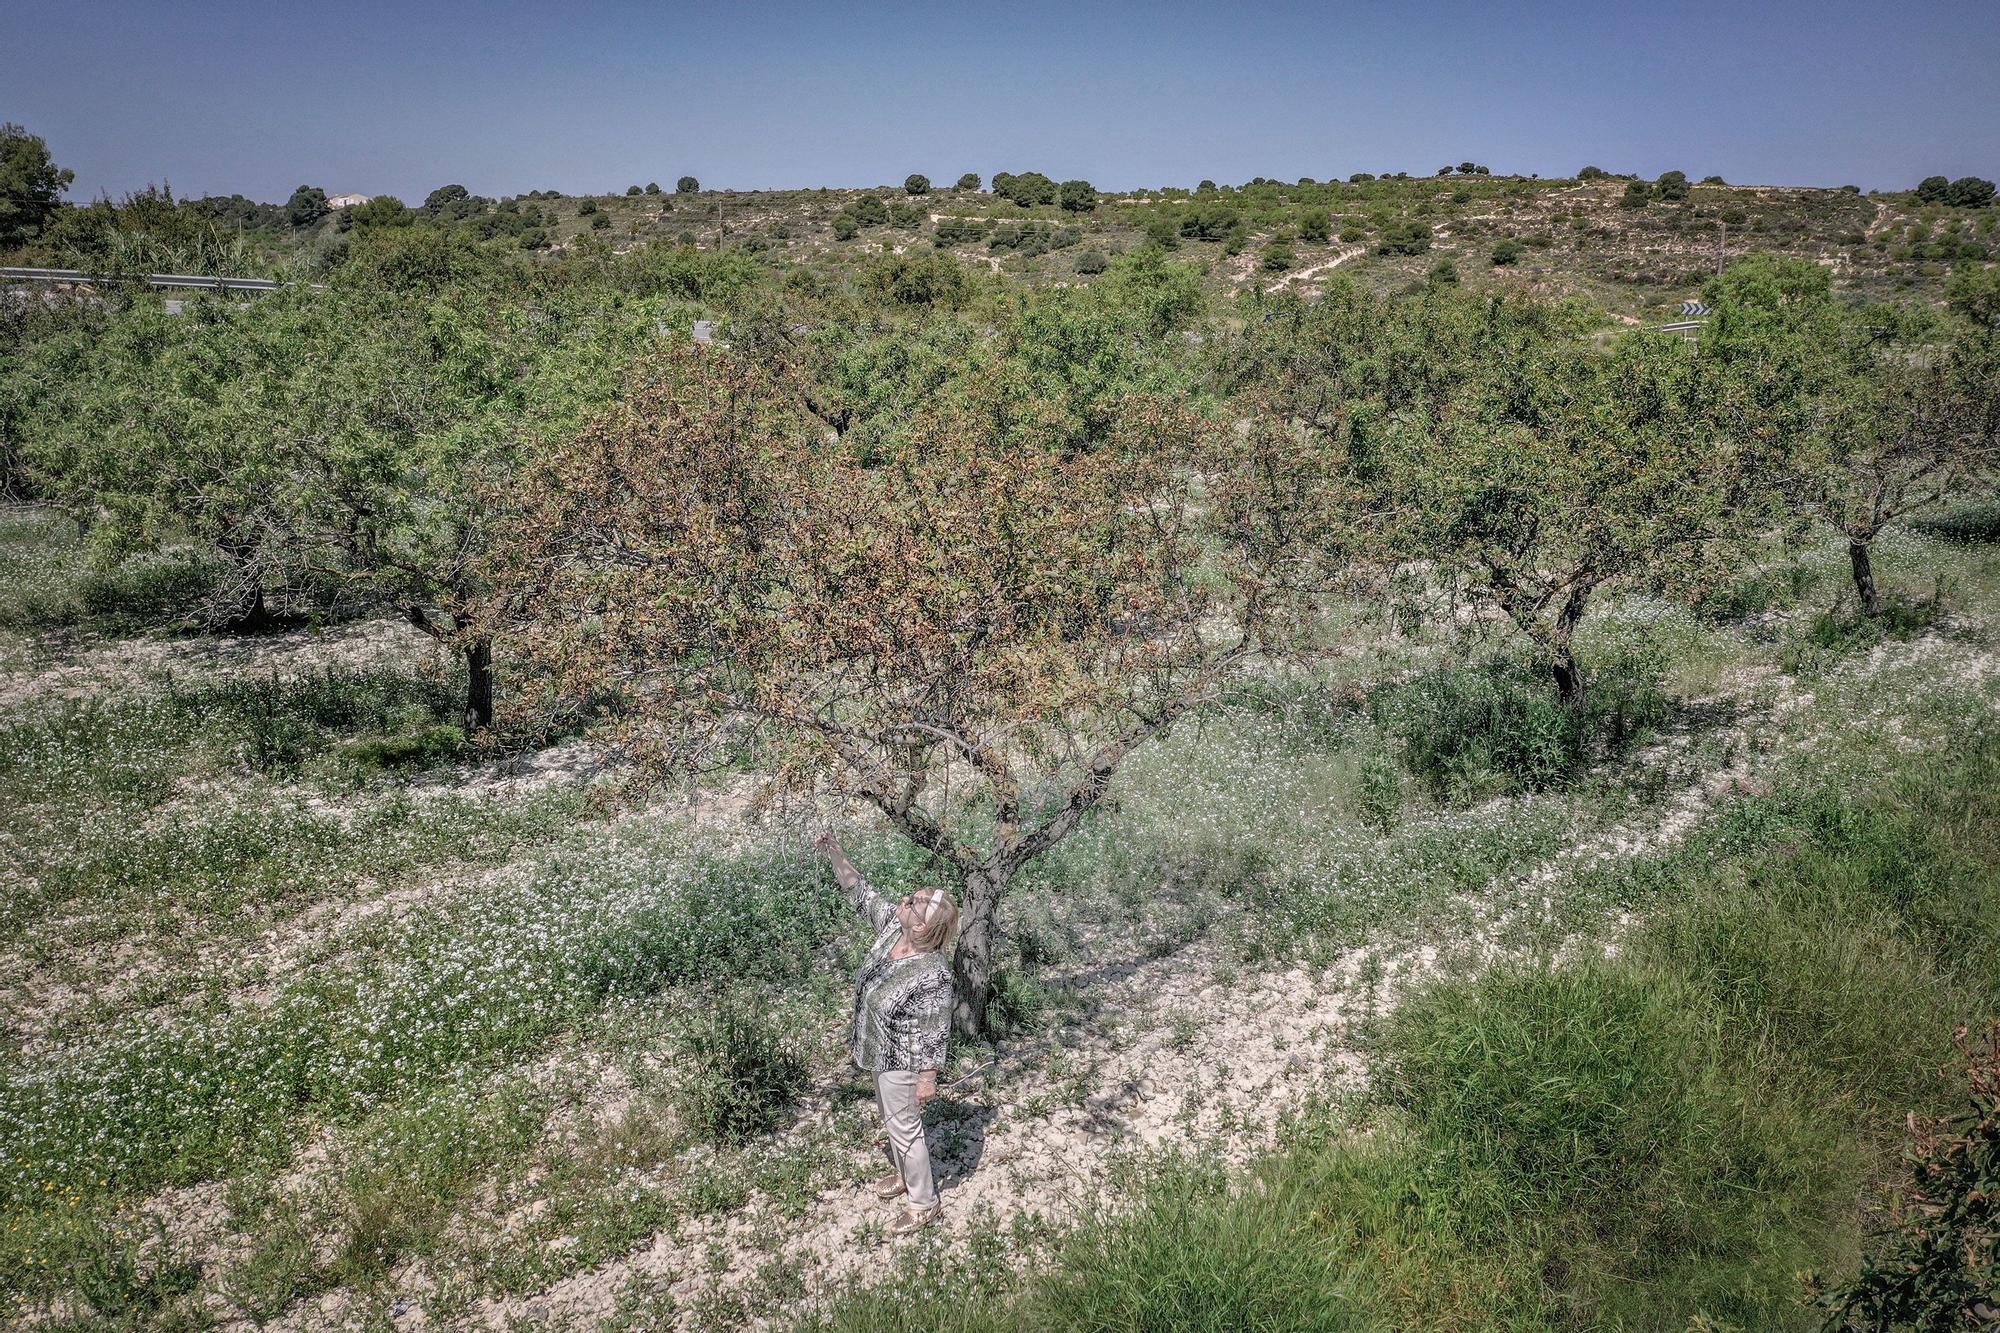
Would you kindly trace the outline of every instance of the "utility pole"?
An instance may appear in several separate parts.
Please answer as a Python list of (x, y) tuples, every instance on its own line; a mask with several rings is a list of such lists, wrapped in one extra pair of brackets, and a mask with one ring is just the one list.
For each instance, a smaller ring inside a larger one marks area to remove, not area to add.
[(1719, 237), (1716, 270), (1718, 276), (1722, 275), (1726, 248), (1726, 221), (1718, 217)]

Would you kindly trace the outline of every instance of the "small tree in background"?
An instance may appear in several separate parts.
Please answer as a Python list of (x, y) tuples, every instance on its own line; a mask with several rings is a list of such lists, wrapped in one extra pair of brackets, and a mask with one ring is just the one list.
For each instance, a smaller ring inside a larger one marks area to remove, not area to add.
[(959, 1031), (986, 1035), (998, 910), (1016, 873), (1079, 827), (1128, 757), (1214, 693), (1250, 651), (1270, 598), (1220, 533), (1205, 534), (1187, 463), (1210, 428), (1183, 408), (1157, 398), (1127, 398), (1096, 448), (1061, 452), (1024, 445), (1012, 411), (985, 389), (933, 402), (872, 468), (820, 441), (820, 430), (762, 370), (732, 353), (674, 348), (627, 404), (550, 457), (537, 476), (513, 551), (512, 582), (527, 609), (523, 632), (561, 695), (621, 699), (615, 731), (637, 756), (668, 770), (701, 769), (753, 752), (778, 781), (865, 800), (957, 882), (964, 923), (956, 958)]
[(1332, 546), (1334, 568), (1373, 563), (1385, 573), (1419, 566), (1439, 593), (1453, 593), (1501, 611), (1525, 637), (1567, 706), (1582, 711), (1588, 686), (1573, 647), (1575, 629), (1600, 588), (1617, 581), (1687, 592), (1713, 577), (1727, 548), (1761, 533), (1783, 496), (1793, 438), (1758, 412), (1748, 373), (1706, 361), (1680, 342), (1635, 334), (1601, 350), (1579, 336), (1588, 326), (1571, 308), (1461, 296), (1442, 285), (1421, 301), (1388, 303), (1337, 283), (1322, 300), (1267, 335), (1274, 345), (1246, 352), (1246, 373), (1262, 385), (1268, 413), (1299, 431), (1288, 446), (1318, 458), (1333, 478), (1321, 493), (1367, 517), (1358, 534)]
[(977, 173), (969, 172), (963, 174), (957, 181), (954, 188), (960, 191), (977, 192), (981, 190), (983, 182), (981, 176)]
[(1523, 246), (1519, 241), (1510, 238), (1501, 240), (1494, 246), (1490, 256), (1491, 263), (1497, 267), (1511, 266), (1517, 263), (1523, 254)]
[(658, 182), (648, 182), (644, 188), (644, 193), (649, 196), (661, 194), (661, 188)]
[(1952, 181), (1944, 195), (1944, 202), (1950, 206), (1973, 209), (1986, 207), (1994, 202), (1996, 190), (1994, 182), (1981, 178), (1968, 176)]
[(1329, 241), (1331, 233), (1331, 218), (1325, 209), (1310, 209), (1303, 213), (1299, 222), (1299, 233), (1300, 239), (1310, 244), (1325, 244)]
[(1065, 211), (1076, 212), (1094, 211), (1098, 203), (1098, 193), (1089, 181), (1083, 180), (1070, 180), (1062, 183), (1059, 190), (1058, 202)]
[(307, 227), (325, 217), (330, 210), (328, 199), (323, 189), (315, 186), (301, 185), (293, 192), (286, 206), (287, 221), (295, 228)]
[(1656, 180), (1655, 191), (1657, 197), (1663, 201), (1673, 202), (1686, 201), (1690, 196), (1690, 186), (1686, 173), (1677, 170), (1664, 173)]
[(21, 245), (37, 237), (61, 204), (61, 198), (75, 178), (72, 170), (55, 166), (44, 139), (11, 122), (0, 125), (0, 249)]
[(1949, 179), (1941, 175), (1935, 175), (1924, 178), (1913, 191), (1918, 202), (1935, 203), (1944, 203), (1950, 184)]
[[(1745, 412), (1739, 386), (1676, 341), (1630, 334), (1607, 353), (1586, 346), (1552, 313), (1530, 309), (1471, 335), (1462, 325), (1430, 379), (1438, 394), (1430, 410), (1401, 416), (1384, 433), (1367, 479), (1384, 549), (1424, 559), (1462, 579), (1463, 592), (1502, 611), (1531, 643), (1568, 707), (1582, 709), (1587, 684), (1573, 647), (1574, 632), (1596, 592), (1608, 583), (1633, 580), (1671, 592), (1700, 588), (1718, 572), (1725, 549), (1751, 541), (1778, 509), (1778, 488), (1791, 471), (1774, 457), (1792, 444)], [(1466, 308), (1452, 318), (1477, 326), (1495, 318)]]
[(1633, 180), (1628, 183), (1624, 192), (1617, 201), (1620, 208), (1634, 209), (1646, 207), (1654, 195), (1652, 186), (1645, 181)]
[(413, 219), (412, 212), (396, 195), (376, 195), (367, 202), (346, 211), (351, 224), (359, 229), (407, 226)]
[(691, 194), (698, 193), (701, 187), (699, 181), (691, 175), (685, 175), (677, 181), (675, 189), (678, 194)]
[(931, 189), (931, 182), (927, 176), (920, 174), (911, 174), (904, 182), (905, 193), (912, 196), (927, 195)]

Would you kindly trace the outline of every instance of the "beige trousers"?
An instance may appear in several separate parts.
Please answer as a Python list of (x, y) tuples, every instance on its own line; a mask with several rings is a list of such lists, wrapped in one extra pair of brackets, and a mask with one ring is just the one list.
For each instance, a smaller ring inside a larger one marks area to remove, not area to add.
[(877, 1103), (888, 1135), (890, 1160), (906, 1186), (908, 1207), (923, 1210), (937, 1206), (937, 1200), (922, 1118), (916, 1099), (917, 1072), (891, 1070), (875, 1074)]

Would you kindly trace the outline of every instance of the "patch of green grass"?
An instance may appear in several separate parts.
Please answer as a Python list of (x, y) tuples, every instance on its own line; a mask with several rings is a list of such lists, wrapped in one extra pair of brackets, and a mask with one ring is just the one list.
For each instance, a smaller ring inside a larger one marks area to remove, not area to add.
[[(727, 859), (688, 856), (684, 848), (636, 836), (621, 845), (599, 842), (560, 854), (478, 897), (404, 921), (395, 950), (292, 979), (265, 1007), (172, 1018), (135, 1017), (78, 1043), (14, 1062), (0, 1079), (0, 1132), (11, 1151), (0, 1163), (0, 1214), (26, 1236), (44, 1229), (47, 1198), (63, 1190), (101, 1209), (161, 1188), (285, 1161), (309, 1121), (345, 1124), (385, 1106), (417, 1104), (470, 1067), (528, 1052), (614, 1001), (638, 999), (671, 985), (797, 979), (844, 919), (813, 865), (756, 855)], [(0, 1252), (0, 1279), (22, 1275), (16, 1255)]]
[(466, 736), (461, 727), (437, 724), (409, 733), (358, 741), (339, 748), (339, 756), (364, 768), (389, 770), (428, 767), (460, 757), (466, 749)]
[(1988, 502), (1950, 508), (1936, 515), (1912, 520), (1909, 525), (1913, 531), (1940, 541), (1969, 546), (2000, 544), (2000, 503)]
[(1824, 674), (1847, 656), (1868, 651), (1886, 642), (1908, 639), (1934, 626), (1943, 610), (1941, 594), (1925, 601), (1886, 599), (1880, 616), (1870, 617), (1847, 611), (1823, 611), (1788, 632), (1781, 654), (1782, 668), (1791, 674), (1810, 677)]

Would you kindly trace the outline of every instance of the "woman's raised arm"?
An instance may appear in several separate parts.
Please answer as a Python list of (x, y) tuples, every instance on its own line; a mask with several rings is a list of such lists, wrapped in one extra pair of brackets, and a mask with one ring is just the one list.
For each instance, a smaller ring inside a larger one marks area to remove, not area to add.
[(866, 920), (870, 928), (878, 934), (890, 924), (894, 916), (894, 908), (877, 893), (854, 866), (831, 831), (823, 831), (813, 839), (813, 847), (828, 860), (849, 902)]

